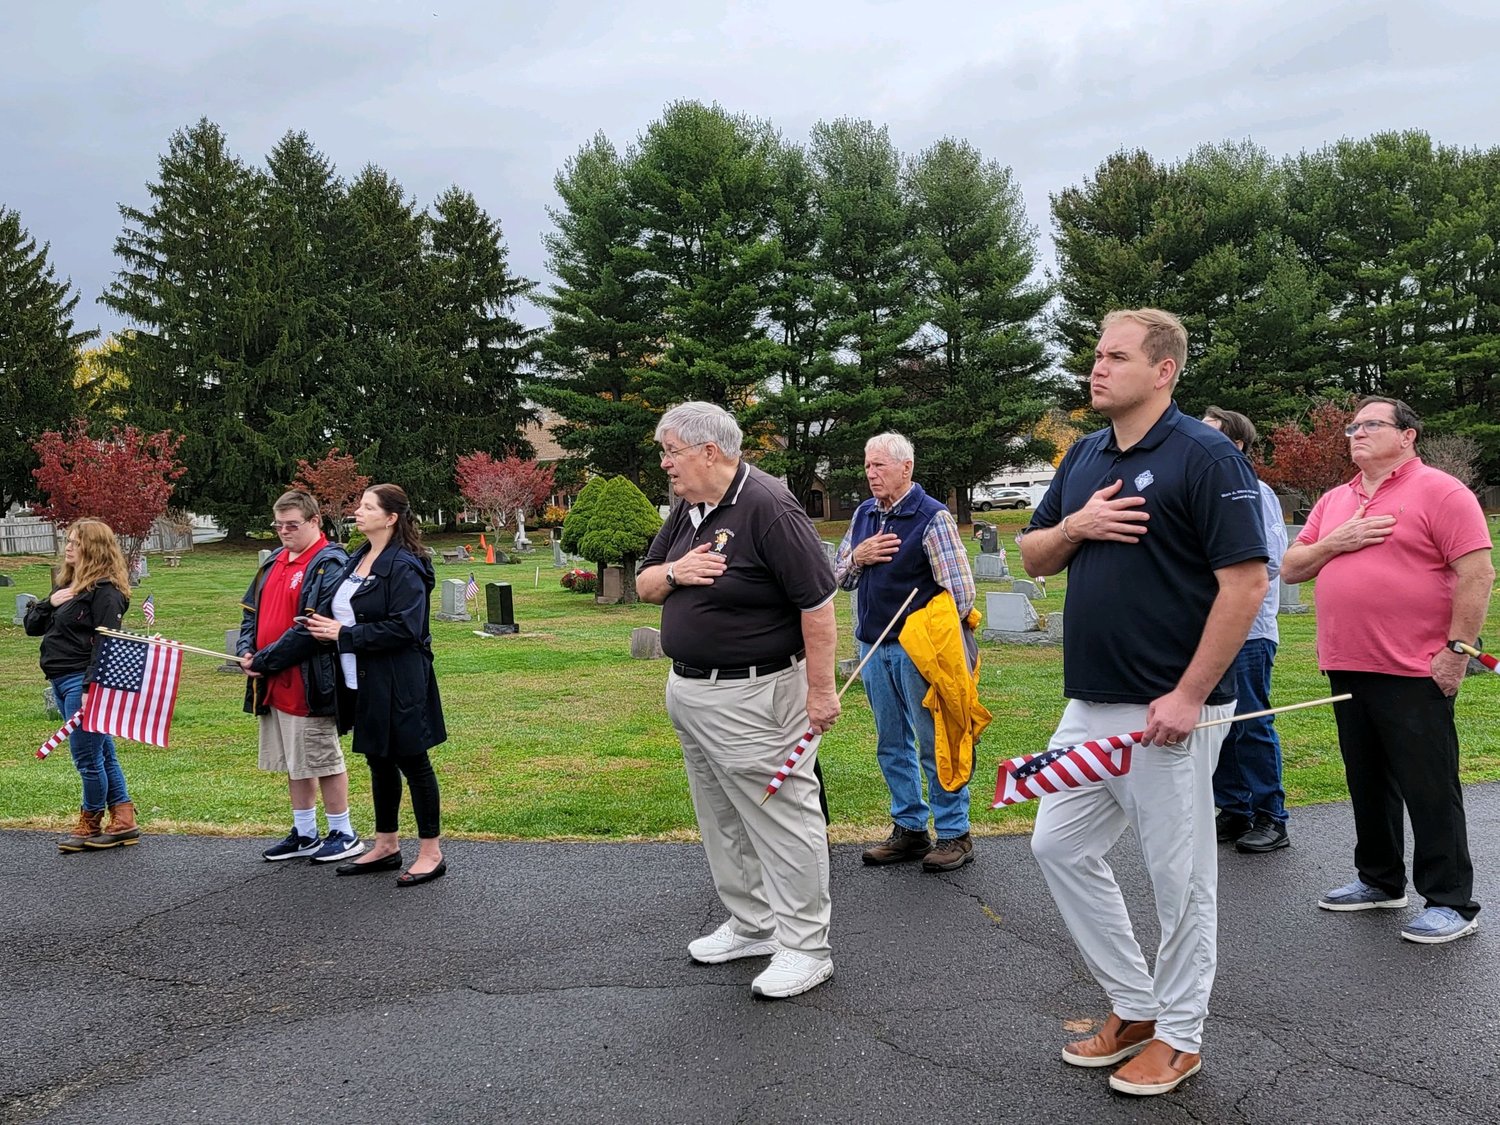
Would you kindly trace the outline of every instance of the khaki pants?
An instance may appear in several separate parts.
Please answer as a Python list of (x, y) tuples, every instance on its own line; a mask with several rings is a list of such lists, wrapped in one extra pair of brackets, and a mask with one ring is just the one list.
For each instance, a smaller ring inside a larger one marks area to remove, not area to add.
[[(1088, 967), (1123, 1020), (1156, 1019), (1156, 1036), (1178, 1050), (1198, 1053), (1216, 966), (1217, 858), (1212, 782), (1225, 725), (1193, 732), (1184, 746), (1138, 746), (1132, 749), (1132, 768), (1122, 777), (1041, 797), (1031, 846), (1058, 907)], [(1135, 830), (1153, 889), (1160, 931), (1160, 943), (1153, 975), (1135, 937), (1119, 885), (1104, 857), (1129, 826)], [(1049, 745), (1049, 750), (1108, 735), (1142, 730), (1147, 725), (1145, 705), (1087, 703), (1071, 700)], [(1199, 721), (1226, 718), (1235, 712), (1233, 703), (1202, 708)]]
[(817, 958), (828, 958), (831, 908), (826, 831), (819, 803), (819, 785), (807, 754), (773, 798), (761, 805), (768, 783), (807, 728), (805, 670), (801, 664), (757, 679), (720, 681), (670, 676), (666, 694), (667, 710), (680, 739), (694, 807), (714, 884), (738, 934), (759, 938), (774, 936), (783, 947)]

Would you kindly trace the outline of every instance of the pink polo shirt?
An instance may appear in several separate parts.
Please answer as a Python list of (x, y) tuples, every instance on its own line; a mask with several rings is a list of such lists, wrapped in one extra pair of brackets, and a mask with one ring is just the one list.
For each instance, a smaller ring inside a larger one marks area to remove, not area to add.
[[(1400, 465), (1377, 487), (1364, 515), (1396, 515), (1393, 533), (1381, 543), (1335, 556), (1318, 572), (1315, 591), (1319, 667), (1325, 670), (1372, 672), (1403, 676), (1430, 676), (1430, 658), (1447, 643), (1456, 577), (1449, 564), (1465, 554), (1492, 547), (1486, 520), (1475, 495), (1457, 479), (1414, 458)], [(1318, 500), (1296, 542), (1312, 544), (1350, 519), (1365, 499), (1359, 473), (1351, 481), (1326, 493)]]

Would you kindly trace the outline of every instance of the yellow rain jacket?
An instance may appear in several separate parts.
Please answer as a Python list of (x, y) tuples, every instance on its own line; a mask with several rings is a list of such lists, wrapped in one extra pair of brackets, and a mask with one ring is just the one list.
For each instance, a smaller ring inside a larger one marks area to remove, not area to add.
[(935, 726), (935, 756), (940, 783), (951, 793), (969, 782), (974, 770), (974, 747), (993, 716), (979, 701), (978, 688), (980, 670), (977, 650), (971, 671), (965, 649), (963, 628), (976, 629), (982, 616), (974, 607), (965, 622), (960, 623), (954, 598), (944, 589), (925, 606), (909, 615), (899, 635), (899, 642), (930, 687), (922, 703), (932, 713)]

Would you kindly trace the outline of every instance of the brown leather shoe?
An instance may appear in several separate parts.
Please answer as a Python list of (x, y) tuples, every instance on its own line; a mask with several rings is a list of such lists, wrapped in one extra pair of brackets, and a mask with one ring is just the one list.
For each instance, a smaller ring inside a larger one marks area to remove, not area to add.
[(1153, 1038), (1141, 1053), (1110, 1076), (1109, 1082), (1112, 1089), (1123, 1093), (1140, 1096), (1158, 1095), (1171, 1092), (1186, 1079), (1201, 1070), (1201, 1054), (1179, 1051), (1163, 1041)]
[(945, 840), (939, 840), (937, 844), (922, 860), (923, 871), (934, 872), (957, 870), (974, 859), (972, 840), (968, 832), (960, 836)]
[(1069, 1043), (1062, 1050), (1062, 1060), (1074, 1066), (1094, 1068), (1112, 1065), (1140, 1051), (1154, 1038), (1155, 1020), (1143, 1020), (1125, 1021), (1111, 1011), (1100, 1031), (1091, 1037)]
[(108, 806), (109, 819), (107, 825), (100, 831), (85, 841), (87, 847), (97, 849), (138, 844), (141, 833), (136, 821), (134, 805), (129, 801)]
[(58, 843), (59, 851), (65, 854), (83, 852), (89, 838), (99, 833), (104, 812), (103, 810), (93, 812), (80, 808), (79, 818), (70, 835), (59, 838)]
[(885, 841), (863, 851), (862, 860), (867, 865), (884, 865), (923, 858), (932, 848), (932, 839), (925, 829), (918, 831), (910, 830), (898, 825), (893, 825), (891, 834)]

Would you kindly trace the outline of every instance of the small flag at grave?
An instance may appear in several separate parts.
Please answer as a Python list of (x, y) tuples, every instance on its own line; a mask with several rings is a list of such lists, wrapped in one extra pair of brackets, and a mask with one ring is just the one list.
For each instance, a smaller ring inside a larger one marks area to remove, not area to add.
[(466, 602), (475, 600), (479, 593), (479, 588), (474, 574), (471, 570), (466, 588), (465, 597)]
[(156, 619), (156, 612), (154, 602), (154, 595), (148, 595), (141, 607), (143, 615), (148, 626), (154, 626)]

